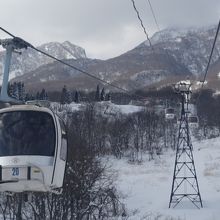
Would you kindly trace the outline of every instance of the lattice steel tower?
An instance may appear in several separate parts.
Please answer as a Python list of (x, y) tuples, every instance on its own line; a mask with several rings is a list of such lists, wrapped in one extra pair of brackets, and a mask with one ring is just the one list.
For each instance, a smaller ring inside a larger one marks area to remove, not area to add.
[(188, 80), (179, 83), (175, 85), (175, 91), (180, 94), (182, 99), (181, 104), (182, 105), (180, 122), (179, 127), (177, 145), (176, 150), (176, 154), (173, 179), (172, 188), (170, 198), (169, 207), (175, 207), (182, 201), (186, 198), (192, 202), (198, 209), (203, 207), (200, 193), (199, 188), (193, 156), (192, 152), (193, 148), (190, 137), (189, 127), (188, 120), (188, 104), (191, 94), (191, 84)]

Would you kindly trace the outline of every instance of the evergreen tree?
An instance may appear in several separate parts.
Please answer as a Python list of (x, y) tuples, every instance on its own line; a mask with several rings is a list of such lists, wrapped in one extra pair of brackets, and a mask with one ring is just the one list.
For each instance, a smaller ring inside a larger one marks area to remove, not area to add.
[(75, 91), (74, 102), (79, 103), (80, 102), (79, 95), (78, 91), (77, 90)]
[(100, 101), (100, 89), (98, 84), (97, 87), (95, 97), (95, 101)]
[(104, 100), (109, 101), (111, 100), (111, 97), (110, 92), (106, 94), (106, 99)]
[(12, 86), (12, 97), (18, 100), (19, 98), (18, 84), (17, 82), (14, 82)]
[(25, 101), (33, 100), (30, 98), (32, 98), (30, 94), (26, 93), (25, 96)]
[(71, 101), (71, 95), (69, 91), (68, 92), (67, 88), (65, 84), (62, 90), (60, 103), (63, 104), (67, 104), (71, 103), (72, 99)]
[(44, 88), (43, 88), (40, 94), (39, 95), (40, 100), (47, 100), (47, 94)]
[(72, 101), (71, 92), (69, 91), (67, 91), (67, 102), (69, 105)]
[(23, 102), (25, 99), (25, 95), (26, 95), (24, 83), (22, 83), (21, 87), (22, 89), (22, 91), (21, 96)]
[(61, 98), (60, 103), (62, 104), (66, 104), (66, 103), (67, 89), (65, 85), (64, 86), (61, 93)]
[(8, 95), (12, 97), (13, 95), (13, 85), (10, 83), (8, 83)]
[(49, 97), (47, 91), (45, 95), (45, 100), (49, 100)]
[(26, 97), (24, 83), (20, 82), (14, 82), (13, 84), (9, 83), (8, 86), (8, 95), (18, 100), (25, 101), (25, 95)]
[(101, 101), (105, 101), (105, 91), (104, 86), (101, 92), (100, 99)]
[(37, 91), (36, 98), (34, 99), (39, 100), (40, 100), (40, 93), (38, 92)]
[(22, 101), (26, 100), (25, 99), (25, 92), (24, 83), (20, 82), (18, 82), (17, 85), (18, 95), (18, 99)]

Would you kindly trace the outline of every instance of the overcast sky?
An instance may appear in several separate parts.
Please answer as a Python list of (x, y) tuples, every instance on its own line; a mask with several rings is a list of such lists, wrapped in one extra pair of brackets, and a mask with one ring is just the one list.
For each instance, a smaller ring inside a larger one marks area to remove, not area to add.
[[(68, 40), (77, 45), (83, 47), (86, 51), (88, 57), (104, 59), (110, 58), (116, 56), (133, 48), (146, 39), (142, 29), (132, 6), (131, 0), (0, 0), (0, 26), (10, 31), (17, 36), (21, 37), (37, 46), (43, 43), (54, 41), (62, 42)], [(203, 26), (217, 24), (220, 17), (220, 0), (151, 0), (159, 25), (161, 29), (168, 27), (179, 26)], [(139, 11), (144, 22), (146, 29), (150, 36), (157, 31), (147, 0), (136, 0), (136, 4)], [(0, 38), (5, 38), (4, 34), (0, 33)]]

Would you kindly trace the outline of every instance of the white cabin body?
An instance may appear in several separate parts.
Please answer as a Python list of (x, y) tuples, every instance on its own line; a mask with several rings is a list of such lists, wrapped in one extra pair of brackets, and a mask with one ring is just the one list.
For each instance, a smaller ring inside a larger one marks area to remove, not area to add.
[(199, 121), (198, 116), (194, 115), (189, 115), (188, 118), (188, 122), (189, 126), (191, 129), (195, 129), (199, 127)]
[(168, 120), (173, 120), (175, 117), (175, 109), (173, 108), (169, 108), (165, 109), (165, 118)]
[(18, 105), (0, 110), (0, 191), (18, 192), (31, 191), (35, 191), (44, 192), (56, 190), (63, 186), (67, 155), (67, 135), (63, 123), (58, 116), (53, 113), (50, 109), (33, 105)]

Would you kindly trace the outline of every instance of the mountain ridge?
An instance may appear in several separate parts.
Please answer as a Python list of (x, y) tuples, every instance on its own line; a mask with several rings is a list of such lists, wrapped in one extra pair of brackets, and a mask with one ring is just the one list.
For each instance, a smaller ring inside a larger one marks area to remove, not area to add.
[[(94, 59), (90, 59), (84, 56), (77, 59), (70, 59), (66, 57), (65, 61), (98, 77), (110, 83), (112, 83), (129, 90), (144, 89), (155, 85), (160, 86), (160, 84), (168, 83), (188, 77), (199, 80), (203, 76), (207, 63), (216, 31), (216, 26), (210, 26), (206, 28), (186, 29), (166, 29), (154, 34), (151, 39), (153, 43), (153, 51), (146, 41), (138, 45), (125, 53), (113, 58), (105, 60)], [(70, 68), (56, 62), (42, 65), (35, 69), (16, 78), (16, 80), (23, 81), (30, 87), (40, 88), (43, 86), (53, 90), (57, 87), (62, 87), (64, 83), (76, 89), (89, 90), (93, 90), (99, 82), (93, 80)], [(220, 51), (220, 40), (218, 38), (212, 60), (212, 64), (218, 62)]]
[[(20, 51), (22, 51), (22, 55), (16, 54), (14, 53), (12, 57), (11, 66), (10, 79), (12, 79), (18, 76), (20, 76), (26, 73), (34, 70), (43, 65), (45, 65), (53, 62), (54, 60), (44, 55), (37, 52), (32, 49), (28, 48), (27, 50), (24, 49)], [(51, 42), (43, 44), (38, 47), (37, 48), (51, 54), (51, 55), (59, 58), (60, 59), (74, 59), (87, 58), (86, 53), (84, 49), (71, 43), (68, 41), (64, 41), (63, 43), (55, 42)], [(0, 77), (2, 77), (4, 59), (5, 55), (5, 51), (0, 51)]]

